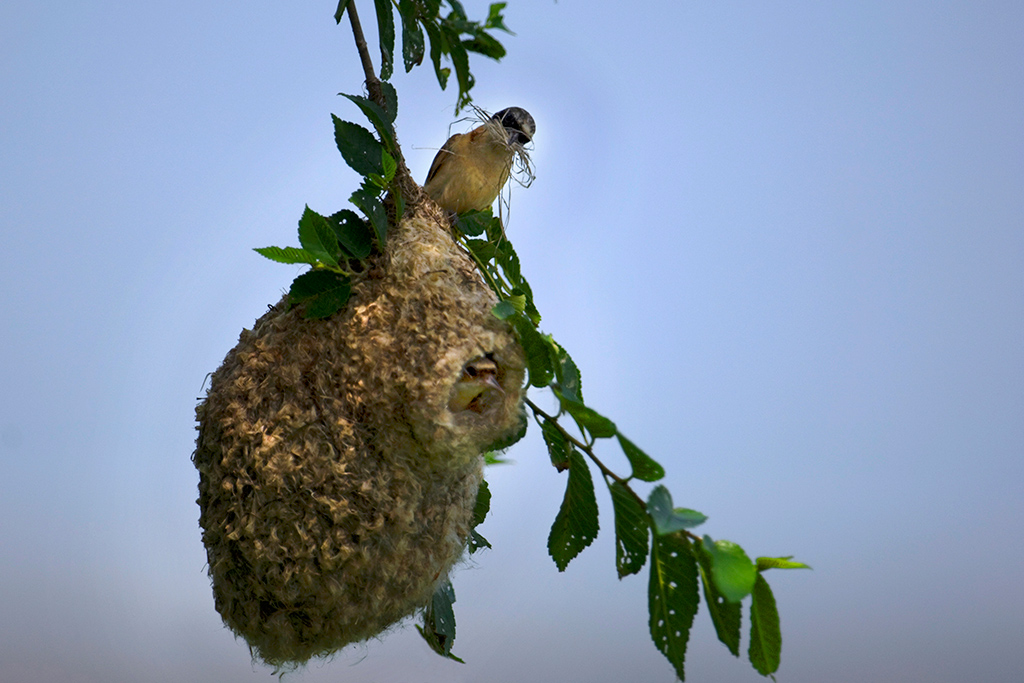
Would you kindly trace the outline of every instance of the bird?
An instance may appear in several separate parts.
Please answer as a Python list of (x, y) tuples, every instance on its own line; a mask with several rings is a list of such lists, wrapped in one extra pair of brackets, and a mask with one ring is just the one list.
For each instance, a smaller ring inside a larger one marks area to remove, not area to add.
[(465, 365), (461, 376), (452, 389), (448, 406), (452, 414), (467, 410), (478, 413), (482, 413), (497, 399), (506, 393), (498, 380), (498, 365), (488, 354), (472, 360)]
[(533, 139), (535, 132), (535, 120), (526, 110), (518, 107), (510, 107), (493, 114), (485, 123), (465, 134), (456, 134), (450, 137), (436, 155), (429, 170), (424, 187), (427, 194), (443, 209), (457, 214), (472, 210), (485, 210), (491, 207), (510, 175), (515, 154), (522, 151), (522, 147)]

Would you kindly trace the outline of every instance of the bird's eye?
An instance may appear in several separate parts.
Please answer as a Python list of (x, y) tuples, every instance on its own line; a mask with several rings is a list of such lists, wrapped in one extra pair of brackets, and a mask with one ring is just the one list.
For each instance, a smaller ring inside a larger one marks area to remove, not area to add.
[(471, 377), (475, 377), (477, 374), (477, 370), (474, 366), (470, 366), (465, 369), (466, 374), (470, 376)]

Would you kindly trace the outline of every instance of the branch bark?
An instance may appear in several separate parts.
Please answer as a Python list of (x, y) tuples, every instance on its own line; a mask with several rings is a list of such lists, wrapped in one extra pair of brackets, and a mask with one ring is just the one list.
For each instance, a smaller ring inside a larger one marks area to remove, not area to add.
[(366, 80), (365, 80), (369, 97), (383, 109), (387, 109), (380, 82), (375, 73), (356, 9), (354, 0), (350, 0), (346, 8), (350, 21), (358, 53), (359, 53)]

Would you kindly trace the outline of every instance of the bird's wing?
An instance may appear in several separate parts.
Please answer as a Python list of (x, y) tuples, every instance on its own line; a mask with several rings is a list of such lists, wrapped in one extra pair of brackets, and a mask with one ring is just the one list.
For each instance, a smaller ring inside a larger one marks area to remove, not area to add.
[(425, 184), (430, 182), (436, 174), (444, 160), (450, 155), (458, 140), (465, 135), (457, 133), (449, 138), (436, 155), (432, 163), (426, 179)]

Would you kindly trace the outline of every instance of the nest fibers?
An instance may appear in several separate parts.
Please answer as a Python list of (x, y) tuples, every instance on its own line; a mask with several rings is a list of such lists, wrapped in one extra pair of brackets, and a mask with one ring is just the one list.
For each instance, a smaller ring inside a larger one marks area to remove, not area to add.
[[(274, 666), (300, 663), (373, 636), (425, 605), (464, 551), (482, 472), (482, 451), (522, 430), (523, 354), (509, 328), (490, 313), (496, 300), (449, 234), (446, 221), (432, 203), (420, 201), (392, 231), (386, 249), (357, 284), (345, 309), (326, 320), (307, 320), (281, 301), (242, 335), (213, 376), (206, 398), (196, 407), (199, 434), (193, 460), (200, 474), (198, 503), (216, 606), (227, 625), (249, 642), (255, 656)], [(481, 358), (499, 385), (485, 401), (452, 401), (457, 386)]]

